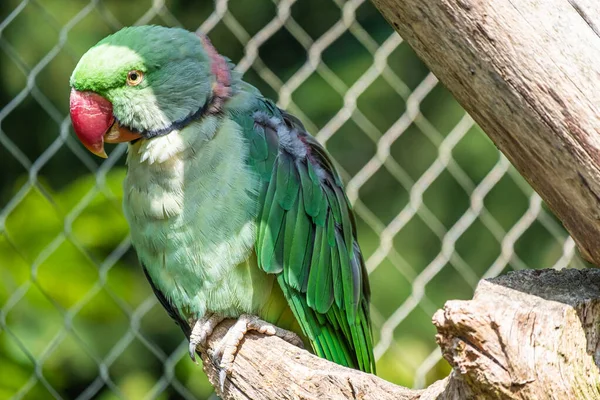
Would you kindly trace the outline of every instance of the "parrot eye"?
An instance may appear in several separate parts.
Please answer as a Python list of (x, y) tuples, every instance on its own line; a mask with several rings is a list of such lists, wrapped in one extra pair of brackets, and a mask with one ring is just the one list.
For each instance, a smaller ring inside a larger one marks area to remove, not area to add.
[(143, 78), (143, 72), (138, 70), (133, 70), (128, 72), (127, 79), (127, 84), (130, 86), (136, 86), (140, 84), (142, 82)]

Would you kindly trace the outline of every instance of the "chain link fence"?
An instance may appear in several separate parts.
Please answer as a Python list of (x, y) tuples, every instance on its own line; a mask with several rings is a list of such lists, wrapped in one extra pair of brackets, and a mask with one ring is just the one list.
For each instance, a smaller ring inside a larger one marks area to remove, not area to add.
[(450, 373), (435, 344), (431, 315), (448, 299), (470, 297), (478, 281), (513, 269), (583, 267), (573, 242), (540, 199), (367, 0), (218, 0), (214, 3), (185, 1), (134, 1), (6, 0), (0, 7), (0, 165), (3, 171), (0, 204), (0, 398), (186, 398), (207, 398), (213, 393), (201, 370), (187, 359), (185, 340), (158, 305), (135, 260), (120, 205), (125, 145), (114, 147), (107, 160), (94, 159), (74, 140), (68, 116), (68, 77), (80, 56), (96, 41), (125, 25), (153, 23), (207, 32), (218, 49), (233, 60), (246, 79), (300, 118), (336, 159), (358, 218), (360, 238), (372, 284), (372, 314), (379, 376), (418, 389)]

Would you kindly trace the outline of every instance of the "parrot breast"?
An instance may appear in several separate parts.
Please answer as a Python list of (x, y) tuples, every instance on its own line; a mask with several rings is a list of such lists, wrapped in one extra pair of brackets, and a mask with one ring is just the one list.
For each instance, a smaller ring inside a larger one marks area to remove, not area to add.
[(259, 270), (254, 253), (258, 207), (258, 178), (246, 165), (247, 146), (236, 122), (207, 117), (202, 120), (191, 124), (181, 131), (174, 131), (168, 135), (147, 140), (141, 140), (130, 146), (128, 157), (128, 171), (124, 189), (124, 211), (131, 228), (132, 242), (153, 283), (185, 318), (199, 318), (209, 311), (232, 317), (245, 313), (256, 313), (267, 302), (272, 289), (274, 278)]

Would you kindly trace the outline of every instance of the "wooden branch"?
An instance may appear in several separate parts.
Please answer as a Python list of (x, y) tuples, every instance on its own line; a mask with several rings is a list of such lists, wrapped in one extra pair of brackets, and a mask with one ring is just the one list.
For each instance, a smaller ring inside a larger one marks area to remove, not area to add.
[(595, 269), (579, 270), (570, 269), (560, 272), (552, 270), (528, 270), (516, 272), (480, 283), (472, 301), (448, 301), (443, 310), (438, 311), (433, 318), (438, 331), (436, 338), (444, 356), (454, 368), (449, 380), (463, 391), (460, 395), (447, 390), (444, 399), (480, 398), (485, 399), (600, 399), (600, 372), (598, 366), (600, 359), (600, 271)]
[(225, 385), (223, 394), (219, 388), (219, 369), (208, 355), (213, 353), (215, 347), (225, 334), (234, 321), (229, 320), (220, 324), (210, 338), (208, 351), (201, 354), (204, 370), (220, 397), (224, 399), (251, 399), (255, 400), (294, 399), (330, 399), (417, 400), (436, 399), (435, 395), (444, 388), (441, 384), (424, 391), (418, 391), (399, 387), (373, 375), (347, 368), (317, 357), (276, 337), (268, 337), (254, 332), (247, 334), (235, 359), (234, 370)]
[(388, 21), (412, 47), (431, 70), (449, 90), (554, 211), (574, 238), (583, 256), (592, 263), (600, 264), (600, 1), (593, 0), (372, 0)]
[[(236, 357), (233, 373), (226, 382), (224, 393), (217, 393), (224, 399), (394, 399), (402, 400), (509, 399), (600, 399), (600, 374), (594, 356), (600, 361), (600, 270), (578, 271), (528, 270), (481, 282), (472, 301), (449, 301), (433, 318), (438, 331), (437, 340), (446, 359), (454, 368), (449, 378), (437, 382), (425, 390), (413, 390), (396, 386), (372, 375), (342, 367), (314, 356), (279, 339), (251, 333), (244, 340)], [(213, 385), (218, 388), (218, 369), (207, 355), (211, 353), (233, 321), (226, 321), (217, 328), (209, 341), (209, 350), (202, 354), (205, 371)]]

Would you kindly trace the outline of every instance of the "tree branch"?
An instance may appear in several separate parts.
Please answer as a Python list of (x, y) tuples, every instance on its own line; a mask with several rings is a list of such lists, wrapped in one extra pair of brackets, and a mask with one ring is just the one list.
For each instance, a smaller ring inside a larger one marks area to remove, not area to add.
[[(218, 393), (225, 399), (356, 399), (441, 400), (477, 398), (482, 399), (600, 399), (600, 373), (593, 357), (600, 359), (600, 270), (530, 270), (516, 272), (480, 283), (472, 301), (450, 301), (434, 315), (434, 323), (438, 330), (437, 340), (446, 359), (454, 368), (450, 377), (435, 383), (425, 390), (413, 390), (397, 386), (371, 375), (343, 367), (312, 355), (278, 338), (251, 333), (244, 340), (236, 357), (232, 376), (226, 381), (224, 393)], [(202, 354), (204, 369), (213, 385), (218, 388), (218, 369), (207, 355), (211, 353), (234, 321), (226, 321), (217, 328), (210, 339), (208, 351)]]
[(592, 263), (600, 264), (600, 2), (593, 0), (372, 0), (387, 20), (410, 45), (558, 216), (577, 243), (582, 255)]
[(209, 356), (235, 321), (227, 320), (218, 326), (210, 338), (208, 351), (201, 354), (204, 370), (219, 395), (224, 399), (250, 399), (254, 400), (293, 399), (346, 399), (417, 400), (434, 399), (436, 395), (424, 396), (425, 392), (437, 394), (442, 388), (433, 387), (425, 391), (417, 391), (397, 386), (373, 375), (347, 368), (317, 357), (304, 350), (294, 346), (277, 337), (267, 336), (253, 332), (247, 334), (235, 358), (234, 370), (225, 385), (223, 394), (219, 389), (219, 368)]

